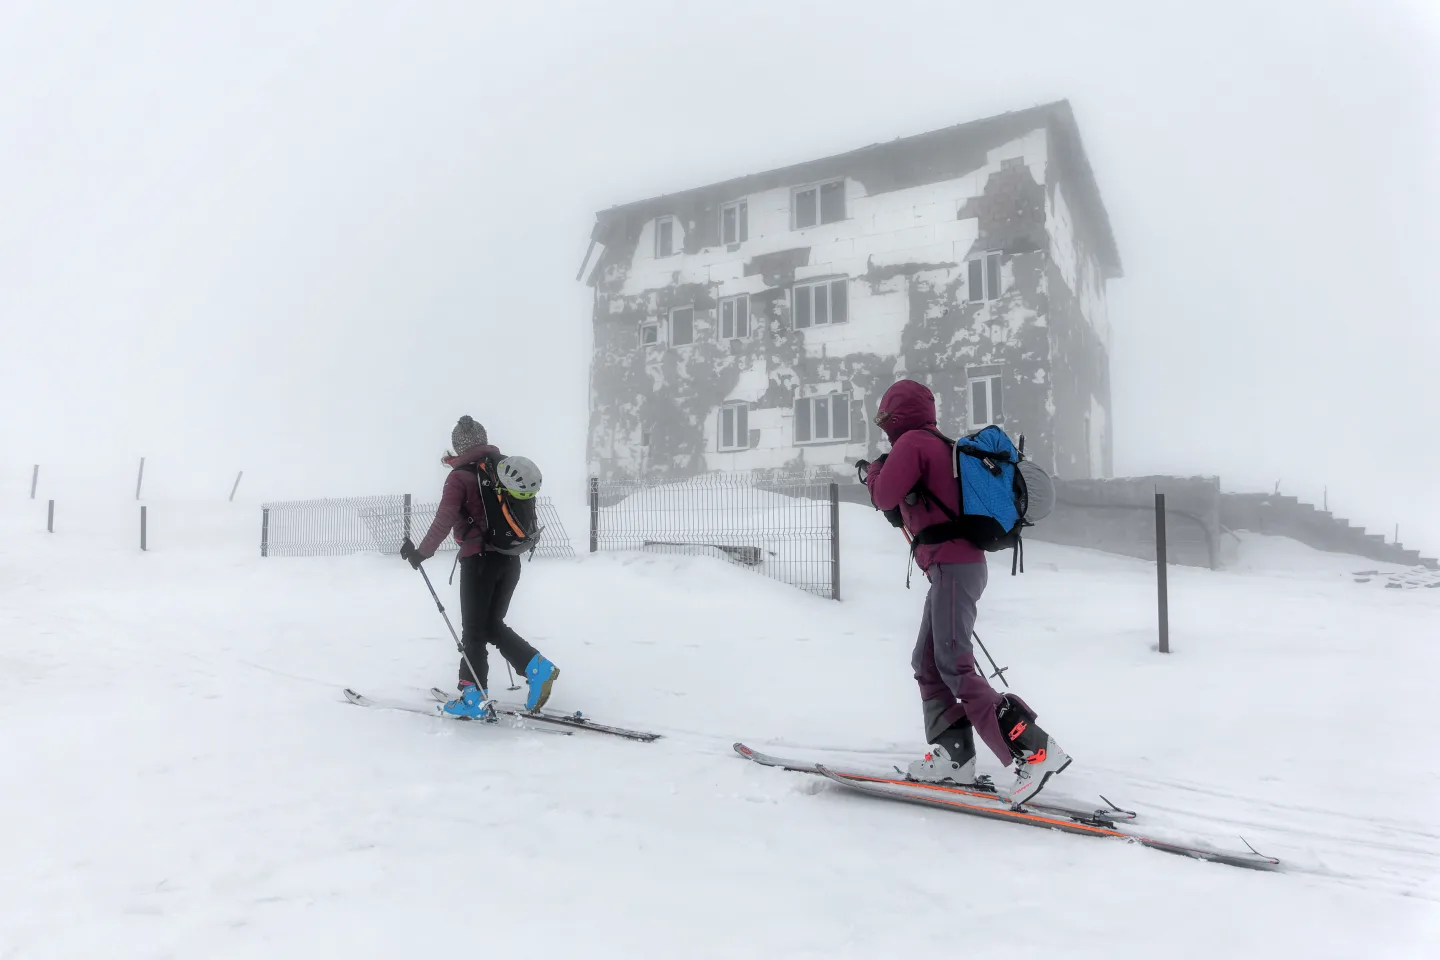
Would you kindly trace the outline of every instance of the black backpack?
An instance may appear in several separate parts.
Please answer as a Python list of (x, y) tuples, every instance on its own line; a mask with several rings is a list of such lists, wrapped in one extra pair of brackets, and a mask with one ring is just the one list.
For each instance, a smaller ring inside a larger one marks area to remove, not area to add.
[[(491, 454), (478, 461), (474, 467), (479, 484), (481, 502), (484, 509), (484, 530), (482, 537), (486, 550), (508, 555), (522, 555), (534, 550), (538, 545), (543, 527), (538, 524), (536, 502), (534, 498), (517, 498), (499, 481), (498, 470), (501, 457)], [(471, 518), (472, 525), (476, 523), (476, 518)]]

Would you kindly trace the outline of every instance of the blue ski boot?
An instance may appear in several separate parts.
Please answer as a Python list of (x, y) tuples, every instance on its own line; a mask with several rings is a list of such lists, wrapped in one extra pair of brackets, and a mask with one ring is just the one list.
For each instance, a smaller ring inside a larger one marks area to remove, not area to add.
[(525, 708), (529, 711), (538, 711), (549, 699), (553, 683), (560, 673), (559, 669), (549, 660), (537, 653), (526, 667), (524, 672), (529, 684), (529, 690)]
[(487, 692), (469, 683), (463, 683), (460, 688), (460, 696), (445, 703), (441, 709), (444, 714), (462, 719), (496, 721), (496, 717), (494, 705)]

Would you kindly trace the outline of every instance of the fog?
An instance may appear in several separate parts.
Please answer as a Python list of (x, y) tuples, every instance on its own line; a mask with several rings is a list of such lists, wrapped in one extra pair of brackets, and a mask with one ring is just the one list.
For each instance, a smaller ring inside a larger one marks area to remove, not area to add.
[(1182, 15), (1146, 3), (962, 3), (478, 4), (455, 2), (40, 3), (5, 0), (0, 26), (0, 496), (26, 496), (33, 462), (47, 482), (125, 490), (141, 455), (152, 494), (223, 497), (240, 468), (249, 499), (439, 490), (441, 454), (457, 415), (474, 414), (503, 448), (538, 460), (556, 496), (578, 495), (585, 468), (590, 291), (575, 280), (595, 210), (1060, 98), (1070, 99), (1114, 226), (1126, 275), (1110, 285), (1115, 472), (1219, 474), (1228, 489), (1281, 489), (1313, 500), (1434, 555), (1440, 548), (1435, 388), (1440, 362), (1433, 262), (1440, 249), (1440, 17), (1419, 2), (1211, 4)]

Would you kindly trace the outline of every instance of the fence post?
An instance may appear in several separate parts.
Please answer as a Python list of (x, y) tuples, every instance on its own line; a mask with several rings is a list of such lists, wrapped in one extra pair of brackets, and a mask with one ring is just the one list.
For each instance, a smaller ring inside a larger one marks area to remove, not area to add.
[(243, 476), (243, 470), (239, 471), (232, 487), (232, 490), (229, 496), (229, 502), (233, 502), (237, 490)]
[(145, 457), (140, 457), (139, 468), (137, 476), (137, 483), (135, 497), (137, 501), (140, 499), (141, 491), (141, 487), (143, 480), (143, 474), (145, 462)]
[(47, 532), (53, 533), (53, 525), (55, 501), (52, 499), (48, 501), (47, 520)]
[(143, 552), (147, 551), (147, 509), (146, 505), (141, 505), (140, 510), (140, 548)]
[(408, 493), (403, 496), (403, 532), (405, 540), (410, 540), (411, 536), (412, 510), (412, 495)]
[(38, 481), (38, 475), (39, 465), (35, 464), (32, 473), (32, 484), (30, 494), (30, 499), (35, 499)]
[(1155, 514), (1158, 606), (1159, 652), (1169, 654), (1168, 618), (1168, 595), (1167, 572), (1165, 494), (1156, 491), (1155, 496)]
[(268, 539), (269, 517), (269, 508), (265, 506), (262, 510), (261, 554), (262, 558), (268, 557)]
[(598, 515), (599, 507), (598, 484), (598, 477), (593, 476), (589, 478), (589, 489), (588, 493), (590, 520), (589, 539), (589, 550), (592, 554), (598, 551)]
[(840, 550), (839, 527), (839, 484), (832, 481), (829, 485), (830, 509), (830, 528), (832, 573), (831, 577), (832, 599), (837, 601), (841, 600), (840, 587)]

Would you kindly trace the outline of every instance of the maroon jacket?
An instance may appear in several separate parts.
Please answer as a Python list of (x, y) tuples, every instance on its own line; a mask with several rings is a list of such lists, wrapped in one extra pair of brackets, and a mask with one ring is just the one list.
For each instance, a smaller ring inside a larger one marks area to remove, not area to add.
[[(906, 530), (911, 536), (927, 527), (950, 520), (938, 507), (917, 503), (913, 505), (904, 503), (904, 498), (920, 481), (955, 514), (959, 512), (958, 482), (954, 479), (949, 447), (943, 441), (923, 428), (936, 426), (935, 401), (930, 389), (915, 381), (901, 380), (891, 386), (880, 400), (879, 413), (888, 414), (880, 424), (892, 443), (892, 449), (884, 463), (869, 470), (867, 484), (873, 504), (884, 511), (899, 505)], [(966, 540), (955, 540), (921, 546), (916, 549), (916, 559), (923, 571), (935, 563), (974, 563), (986, 561), (984, 552)]]
[(481, 445), (447, 461), (452, 469), (445, 482), (439, 508), (429, 530), (416, 549), (423, 559), (432, 558), (448, 531), (452, 531), (455, 538), (460, 544), (460, 558), (482, 554), (485, 517), (478, 478), (473, 468), (478, 461), (488, 454), (501, 455), (498, 449), (489, 445)]

